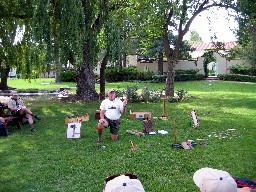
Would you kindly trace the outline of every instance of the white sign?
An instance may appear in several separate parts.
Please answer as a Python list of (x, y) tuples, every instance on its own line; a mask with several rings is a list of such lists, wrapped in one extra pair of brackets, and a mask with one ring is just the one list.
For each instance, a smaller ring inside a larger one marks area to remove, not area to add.
[(81, 123), (79, 122), (71, 122), (73, 123), (68, 123), (67, 128), (67, 138), (80, 138), (81, 128)]

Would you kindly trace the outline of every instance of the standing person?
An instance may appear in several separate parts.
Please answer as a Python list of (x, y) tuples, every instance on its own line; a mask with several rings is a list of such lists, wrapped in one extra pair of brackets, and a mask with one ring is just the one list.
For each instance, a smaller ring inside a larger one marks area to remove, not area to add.
[(121, 114), (124, 114), (126, 110), (127, 100), (125, 97), (123, 101), (122, 101), (118, 98), (115, 97), (115, 91), (114, 89), (110, 89), (109, 91), (108, 89), (108, 98), (107, 98), (101, 102), (100, 109), (100, 119), (98, 123), (98, 128), (97, 128), (99, 135), (98, 144), (100, 144), (102, 143), (101, 136), (103, 129), (107, 127), (110, 127), (110, 134), (111, 138), (113, 141), (117, 140), (118, 136), (118, 133), (120, 125), (120, 120)]
[(33, 124), (34, 124), (32, 116), (33, 116), (37, 119), (40, 120), (42, 119), (38, 116), (34, 114), (29, 110), (31, 109), (26, 108), (22, 101), (18, 96), (17, 92), (16, 91), (12, 91), (11, 96), (11, 98), (8, 103), (8, 107), (12, 114), (13, 115), (15, 115), (19, 117), (23, 117), (23, 116), (27, 118), (32, 132), (36, 131), (36, 130)]

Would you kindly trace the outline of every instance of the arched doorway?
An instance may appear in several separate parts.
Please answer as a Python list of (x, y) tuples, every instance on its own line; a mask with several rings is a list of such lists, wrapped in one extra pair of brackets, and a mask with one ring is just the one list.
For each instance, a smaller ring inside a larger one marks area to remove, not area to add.
[(218, 62), (214, 61), (212, 62), (211, 62), (207, 64), (207, 68), (208, 70), (207, 69), (208, 75), (209, 76), (218, 76)]

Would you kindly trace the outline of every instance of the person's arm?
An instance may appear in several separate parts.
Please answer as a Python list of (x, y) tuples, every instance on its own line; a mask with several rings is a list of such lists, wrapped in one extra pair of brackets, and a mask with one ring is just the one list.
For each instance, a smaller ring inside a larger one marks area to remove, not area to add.
[(122, 101), (122, 105), (123, 105), (120, 109), (121, 114), (124, 114), (126, 112), (127, 100), (128, 99), (124, 99), (123, 103)]
[(104, 119), (104, 113), (105, 115), (106, 110), (100, 110), (100, 119)]
[(104, 116), (106, 111), (105, 108), (105, 104), (103, 100), (100, 106), (100, 118), (99, 123), (103, 123), (102, 124), (106, 121), (103, 120), (105, 119)]
[(256, 192), (256, 190), (252, 189), (248, 187), (244, 187), (242, 188), (238, 188), (238, 192)]

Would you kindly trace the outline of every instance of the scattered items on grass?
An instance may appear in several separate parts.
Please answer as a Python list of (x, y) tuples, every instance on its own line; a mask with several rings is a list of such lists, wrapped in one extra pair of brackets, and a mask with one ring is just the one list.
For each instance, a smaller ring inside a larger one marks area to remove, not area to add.
[(155, 134), (157, 133), (153, 131), (148, 133), (151, 137), (152, 136), (157, 135)]
[(72, 122), (76, 122), (89, 121), (89, 116), (87, 112), (86, 114), (80, 117), (73, 118), (67, 117), (65, 119), (65, 124), (72, 123)]
[(98, 149), (105, 149), (107, 147), (104, 145), (98, 145)]
[(131, 140), (130, 139), (131, 146), (132, 144), (131, 150), (137, 150), (138, 149), (136, 145), (136, 148)]
[(181, 144), (177, 143), (173, 144), (172, 145), (173, 148), (178, 148), (176, 149), (181, 148)]
[(58, 97), (60, 98), (67, 97), (68, 97), (68, 91), (69, 90), (65, 89), (60, 92), (59, 93)]
[(132, 134), (138, 136), (142, 136), (146, 135), (142, 132), (140, 132), (137, 130), (131, 129), (133, 130), (126, 130), (127, 133)]
[(186, 141), (181, 143), (182, 148), (184, 148), (186, 150), (190, 149), (194, 149), (194, 146), (197, 144), (192, 140), (188, 140)]
[(205, 139), (201, 138), (197, 138), (197, 142), (198, 141), (200, 145), (206, 145), (206, 143)]
[(151, 118), (151, 113), (149, 112), (136, 112), (132, 110), (130, 110), (130, 118), (133, 119), (140, 119)]
[(158, 130), (158, 133), (164, 135), (164, 134), (168, 134), (168, 132), (164, 130)]
[(186, 150), (190, 149), (190, 147), (187, 142), (182, 142), (181, 144), (182, 148)]
[(237, 137), (236, 130), (237, 129), (229, 129), (227, 130), (222, 132), (216, 133), (218, 132), (213, 132), (209, 135), (207, 136), (210, 137), (221, 139), (225, 139), (228, 138), (230, 139), (234, 137)]

